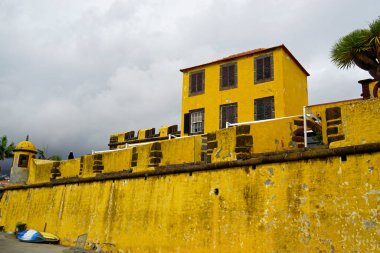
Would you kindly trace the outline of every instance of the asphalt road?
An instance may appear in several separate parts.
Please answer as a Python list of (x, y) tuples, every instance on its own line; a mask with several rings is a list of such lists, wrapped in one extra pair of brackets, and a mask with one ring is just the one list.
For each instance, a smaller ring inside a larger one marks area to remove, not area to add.
[(73, 252), (70, 248), (57, 245), (44, 244), (30, 243), (21, 242), (16, 239), (14, 235), (2, 233), (0, 233), (0, 253), (54, 253)]

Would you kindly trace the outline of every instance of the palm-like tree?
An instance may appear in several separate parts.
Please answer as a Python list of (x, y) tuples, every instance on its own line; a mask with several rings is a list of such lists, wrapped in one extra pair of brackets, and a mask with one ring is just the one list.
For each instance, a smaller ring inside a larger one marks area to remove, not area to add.
[[(0, 138), (0, 160), (4, 160), (4, 159), (12, 157), (13, 153), (13, 151), (15, 148), (14, 144), (13, 142), (8, 145), (7, 135), (6, 137), (5, 135)], [(0, 168), (0, 176), (1, 174), (1, 166)]]
[(46, 151), (39, 149), (37, 149), (37, 157), (38, 159), (49, 160), (60, 161), (63, 159), (58, 155), (53, 155), (47, 158), (46, 159), (45, 152)]
[(339, 39), (332, 49), (331, 56), (332, 61), (340, 68), (348, 68), (355, 65), (364, 70), (368, 71), (369, 73), (375, 80), (380, 81), (380, 17), (368, 25), (370, 29), (362, 29), (356, 30), (345, 36)]

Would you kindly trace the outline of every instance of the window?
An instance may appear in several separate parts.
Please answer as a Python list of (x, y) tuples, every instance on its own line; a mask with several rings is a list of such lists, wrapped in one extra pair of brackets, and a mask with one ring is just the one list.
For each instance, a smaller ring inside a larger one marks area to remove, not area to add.
[(274, 79), (273, 66), (273, 56), (273, 54), (266, 55), (254, 58), (254, 83), (257, 84), (269, 81), (271, 81)]
[(230, 64), (225, 64), (220, 66), (220, 90), (228, 89), (237, 87), (237, 63), (228, 63)]
[(269, 119), (271, 119), (275, 117), (274, 104), (274, 97), (272, 96), (270, 97), (268, 97), (254, 100), (254, 117), (255, 121)]
[(203, 133), (204, 123), (204, 111), (202, 108), (201, 110), (191, 111), (190, 114), (190, 134), (192, 134)]
[(24, 155), (22, 153), (19, 157), (18, 163), (18, 167), (20, 167), (27, 168), (28, 166), (28, 157), (29, 159), (28, 155)]
[(220, 107), (220, 128), (225, 128), (226, 126), (226, 122), (232, 123), (236, 123), (237, 121), (237, 105), (235, 102), (234, 104), (222, 105)]
[(205, 74), (204, 70), (203, 70), (195, 72), (191, 73), (190, 72), (189, 89), (189, 95), (195, 95), (204, 93), (204, 78)]

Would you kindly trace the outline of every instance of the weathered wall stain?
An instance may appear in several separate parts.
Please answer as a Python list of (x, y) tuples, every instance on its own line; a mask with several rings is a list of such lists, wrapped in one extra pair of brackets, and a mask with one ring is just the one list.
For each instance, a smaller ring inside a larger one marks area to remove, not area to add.
[[(368, 169), (369, 158), (374, 164), (380, 164), (380, 152), (370, 154), (348, 155), (346, 162), (342, 162), (339, 156), (301, 161), (256, 165), (255, 169), (245, 167), (188, 173), (169, 175), (143, 177), (134, 179), (124, 179), (61, 185), (43, 188), (31, 188), (5, 191), (0, 203), (0, 224), (5, 226), (7, 230), (13, 230), (17, 222), (26, 222), (29, 228), (42, 230), (47, 223), (47, 231), (57, 234), (65, 245), (73, 245), (79, 234), (88, 233), (88, 243), (100, 245), (103, 250), (119, 250), (134, 252), (207, 252), (211, 251), (228, 252), (301, 252), (318, 250), (324, 252), (345, 251), (372, 252), (379, 250), (377, 210), (380, 190), (377, 167), (372, 173)], [(339, 168), (343, 171), (337, 174)]]

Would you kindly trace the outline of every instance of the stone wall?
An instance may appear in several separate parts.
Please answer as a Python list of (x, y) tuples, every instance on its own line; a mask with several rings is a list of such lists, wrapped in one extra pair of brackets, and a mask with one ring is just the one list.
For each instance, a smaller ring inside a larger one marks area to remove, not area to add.
[(253, 163), (246, 162), (244, 166), (235, 166), (232, 161), (229, 166), (212, 168), (206, 167), (191, 171), (192, 166), (188, 166), (186, 171), (167, 174), (161, 173), (141, 174), (135, 178), (113, 179), (99, 181), (48, 185), (41, 185), (36, 188), (32, 185), (5, 190), (0, 202), (0, 225), (4, 225), (7, 231), (13, 231), (17, 222), (27, 223), (28, 227), (57, 234), (64, 245), (73, 245), (78, 235), (88, 232), (88, 246), (98, 244), (108, 252), (250, 252), (301, 252), (308, 251), (337, 252), (374, 252), (380, 250), (378, 235), (378, 212), (380, 188), (379, 174), (380, 152), (370, 153), (365, 153), (306, 159), (299, 153), (299, 159), (292, 162), (272, 163)]

